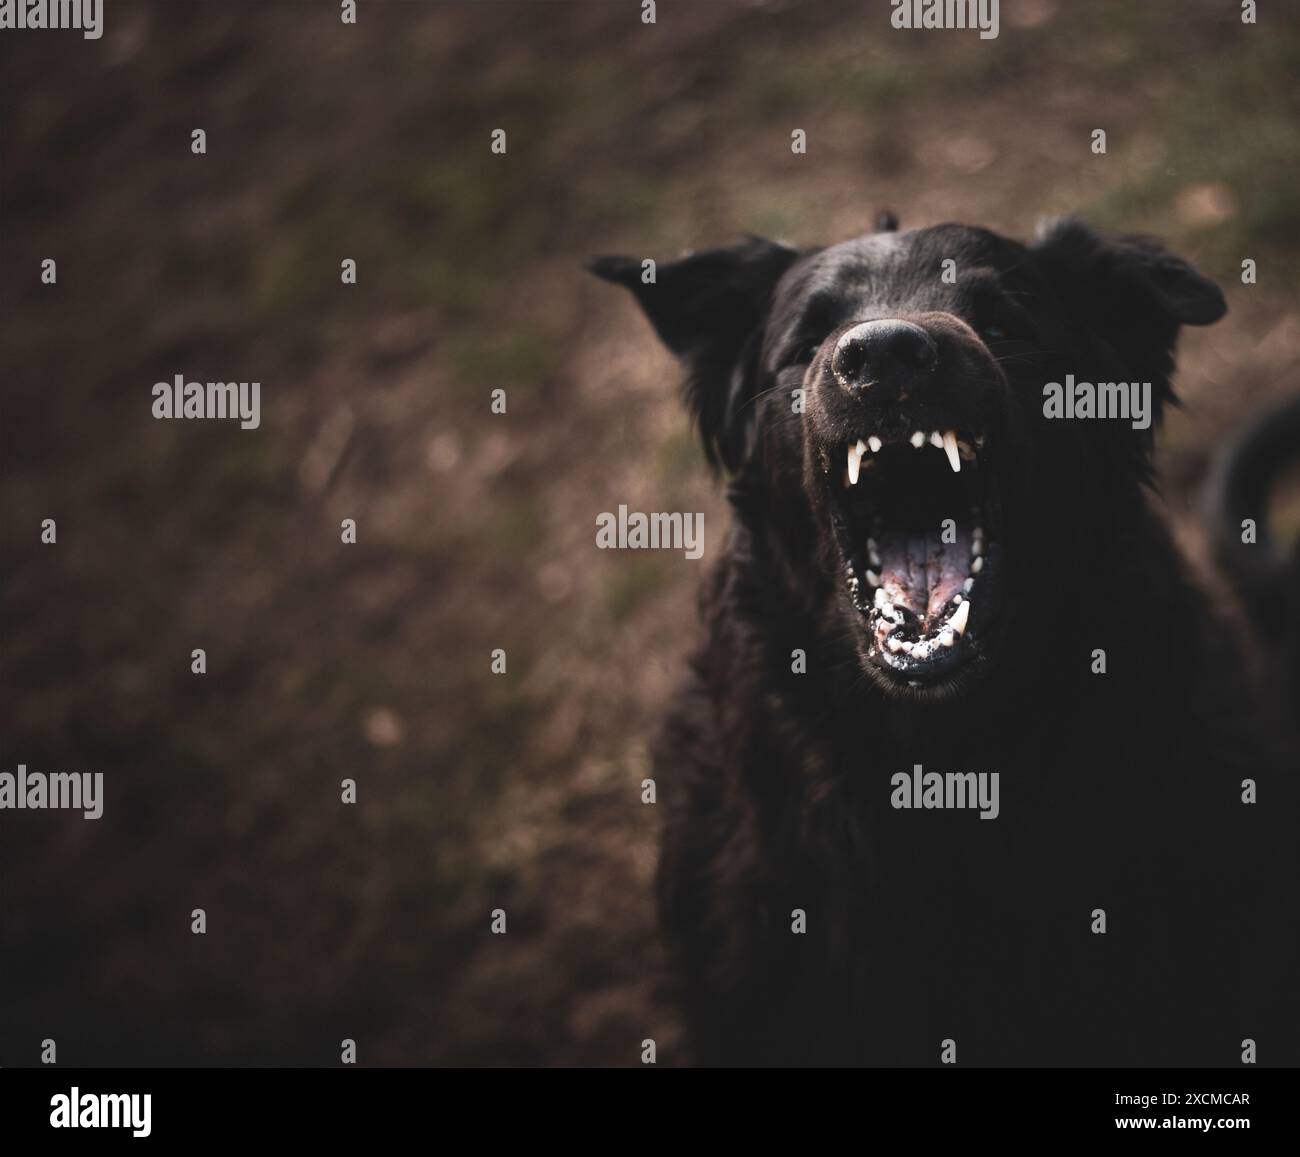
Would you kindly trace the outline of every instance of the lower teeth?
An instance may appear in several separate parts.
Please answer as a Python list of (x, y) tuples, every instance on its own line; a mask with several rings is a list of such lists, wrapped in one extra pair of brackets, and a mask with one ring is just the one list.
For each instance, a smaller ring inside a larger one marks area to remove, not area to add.
[[(903, 638), (902, 633), (909, 625), (909, 617), (913, 625), (917, 623), (915, 616), (893, 603), (881, 585), (881, 576), (870, 569), (864, 572), (873, 591), (874, 633), (877, 645), (895, 655), (902, 653), (914, 660), (925, 661), (937, 650), (955, 647), (958, 638), (965, 635), (970, 616), (969, 596), (975, 584), (975, 575), (982, 570), (983, 558), (977, 555), (972, 561), (971, 573), (962, 584), (960, 593), (954, 594), (943, 617), (927, 632), (914, 639)], [(857, 607), (864, 609), (858, 600), (859, 583), (850, 566), (849, 588)]]

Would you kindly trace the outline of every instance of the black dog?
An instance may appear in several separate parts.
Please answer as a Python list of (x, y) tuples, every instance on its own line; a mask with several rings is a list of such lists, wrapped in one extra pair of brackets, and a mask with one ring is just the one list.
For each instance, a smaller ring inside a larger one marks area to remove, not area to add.
[[(874, 235), (804, 252), (758, 239), (662, 264), (648, 285), (637, 259), (600, 258), (592, 270), (632, 289), (659, 335), (689, 370), (688, 395), (711, 459), (728, 471), (735, 526), (702, 600), (708, 635), (671, 717), (656, 769), (668, 815), (660, 873), (661, 902), (695, 1058), (703, 1063), (1029, 1064), (1277, 1063), (1295, 1041), (1287, 995), (1294, 873), (1282, 853), (1285, 787), (1231, 642), (1186, 578), (1169, 535), (1147, 500), (1153, 430), (1167, 403), (1178, 328), (1215, 322), (1226, 308), (1216, 285), (1148, 239), (1102, 240), (1078, 223), (1059, 223), (1029, 247), (981, 229), (949, 225), (899, 233), (887, 218)], [(1046, 384), (1147, 383), (1146, 420), (1139, 390), (1096, 389), (1096, 406), (1119, 417), (1048, 416)]]

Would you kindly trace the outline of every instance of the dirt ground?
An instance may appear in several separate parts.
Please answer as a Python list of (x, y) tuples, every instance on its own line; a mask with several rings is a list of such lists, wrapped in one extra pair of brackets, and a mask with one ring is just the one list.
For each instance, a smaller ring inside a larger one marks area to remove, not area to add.
[[(1183, 341), (1180, 410), (1159, 441), (1165, 500), (1192, 557), (1204, 559), (1197, 502), (1214, 447), (1258, 405), (1300, 383), (1300, 316), (1293, 291), (1300, 248), (1300, 28), (1263, 4), (1258, 27), (1241, 26), (1235, 4), (1003, 0), (1001, 34), (894, 32), (885, 3), (660, 3), (654, 26), (629, 2), (363, 3), (356, 27), (342, 26), (335, 3), (150, 4), (116, 0), (98, 43), (60, 32), (0, 37), (0, 378), (2, 382), (1, 770), (104, 772), (105, 815), (94, 823), (56, 812), (0, 814), (0, 1065), (36, 1064), (44, 1037), (57, 1039), (59, 1063), (335, 1064), (347, 1036), (365, 1064), (636, 1064), (645, 1037), (673, 1064), (680, 1032), (663, 996), (651, 897), (658, 820), (639, 797), (656, 720), (693, 638), (693, 593), (726, 519), (676, 396), (676, 371), (628, 300), (581, 269), (594, 252), (661, 257), (754, 232), (810, 243), (849, 237), (889, 205), (907, 226), (957, 219), (1028, 237), (1041, 217), (1074, 211), (1107, 230), (1158, 233), (1226, 287), (1230, 316)], [(706, 559), (596, 550), (594, 517), (617, 507), (705, 512)], [(262, 427), (153, 420), (150, 387), (175, 376), (262, 382)], [(1258, 285), (1240, 284), (1242, 259), (1258, 262)], [(340, 284), (342, 259), (357, 260), (358, 284)], [(1107, 129), (1107, 155), (1089, 151), (1093, 129)], [(357, 544), (340, 543), (342, 519), (356, 519)], [(507, 935), (489, 931), (494, 908), (507, 911)], [(39, 281), (46, 257), (58, 260), (56, 285)], [(44, 518), (57, 520), (57, 544), (40, 543)], [(807, 155), (791, 154), (793, 129), (807, 131)], [(340, 802), (342, 779), (357, 781), (356, 805)], [(207, 674), (190, 673), (193, 649), (207, 651)], [(191, 153), (192, 129), (207, 131), (207, 154)], [(191, 934), (191, 910), (202, 907), (209, 931)]]

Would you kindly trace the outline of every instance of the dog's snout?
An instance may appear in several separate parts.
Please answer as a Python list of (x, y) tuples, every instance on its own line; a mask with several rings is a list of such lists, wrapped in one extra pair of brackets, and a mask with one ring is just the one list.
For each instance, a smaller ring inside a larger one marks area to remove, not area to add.
[(838, 339), (831, 362), (832, 372), (843, 387), (851, 391), (863, 390), (881, 381), (896, 381), (900, 378), (933, 372), (938, 363), (938, 351), (933, 339), (921, 326), (898, 319), (883, 319), (863, 322), (851, 327)]

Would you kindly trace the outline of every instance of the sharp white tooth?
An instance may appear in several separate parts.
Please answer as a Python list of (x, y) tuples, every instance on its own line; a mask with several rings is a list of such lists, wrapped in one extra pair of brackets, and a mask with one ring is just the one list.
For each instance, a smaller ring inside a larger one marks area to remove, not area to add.
[(950, 465), (954, 473), (960, 472), (960, 459), (955, 432), (949, 430), (942, 435), (941, 444), (947, 456)]
[(970, 602), (963, 601), (948, 621), (947, 628), (958, 635), (964, 635), (970, 612)]
[(873, 453), (879, 452), (882, 448), (883, 444), (880, 438), (875, 436), (870, 436), (867, 441), (870, 449)]
[(856, 445), (849, 447), (847, 458), (847, 469), (850, 485), (856, 485), (859, 478), (861, 458), (865, 448), (864, 444), (859, 440)]
[(883, 588), (877, 588), (875, 593), (873, 602), (875, 607), (883, 611), (885, 607), (889, 605), (888, 597)]
[(924, 432), (917, 430), (912, 436), (910, 440), (911, 444), (914, 448), (919, 449), (925, 444), (926, 438)]
[(930, 433), (929, 442), (937, 448), (944, 448), (944, 437), (937, 431)]
[(972, 538), (971, 552), (972, 556), (977, 558), (983, 555), (983, 543), (981, 539), (977, 538)]
[(974, 578), (969, 577), (962, 583), (962, 591), (967, 594), (970, 594), (974, 584)]
[(866, 577), (870, 586), (874, 588), (879, 588), (880, 584), (879, 574), (869, 569), (866, 572)]
[(978, 575), (982, 570), (984, 561), (982, 557), (976, 557), (973, 562), (970, 571), (971, 575)]
[(945, 629), (940, 632), (938, 639), (939, 644), (944, 647), (952, 647), (955, 643), (955, 636), (953, 630), (949, 629)]

